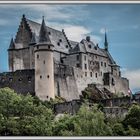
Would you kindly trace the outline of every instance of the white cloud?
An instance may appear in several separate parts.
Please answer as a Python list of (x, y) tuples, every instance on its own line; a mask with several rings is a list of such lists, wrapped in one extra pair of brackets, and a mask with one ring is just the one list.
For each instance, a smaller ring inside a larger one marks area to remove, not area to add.
[(85, 27), (80, 25), (64, 24), (56, 22), (47, 22), (47, 25), (50, 27), (54, 28), (58, 30), (60, 30), (64, 29), (65, 32), (68, 38), (71, 40), (80, 42), (82, 39), (86, 38), (86, 36), (90, 34), (91, 40), (95, 42), (96, 43), (98, 43), (102, 41), (101, 37), (96, 35), (91, 35), (91, 31)]
[(122, 72), (123, 76), (128, 78), (129, 79), (130, 87), (132, 90), (140, 88), (140, 69), (132, 70), (123, 69), (125, 70)]
[(64, 28), (66, 34), (70, 40), (79, 41), (81, 41), (84, 37), (85, 39), (86, 34), (89, 34), (91, 32), (89, 30), (82, 26), (74, 26), (70, 25), (72, 26), (68, 26)]

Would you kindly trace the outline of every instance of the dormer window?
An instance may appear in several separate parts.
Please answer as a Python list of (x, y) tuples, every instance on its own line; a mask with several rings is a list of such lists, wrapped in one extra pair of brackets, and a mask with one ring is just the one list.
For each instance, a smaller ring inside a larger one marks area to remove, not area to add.
[(60, 42), (58, 42), (57, 45), (60, 46)]
[(95, 45), (94, 49), (97, 50), (97, 47)]
[(88, 47), (91, 48), (91, 44), (89, 44)]

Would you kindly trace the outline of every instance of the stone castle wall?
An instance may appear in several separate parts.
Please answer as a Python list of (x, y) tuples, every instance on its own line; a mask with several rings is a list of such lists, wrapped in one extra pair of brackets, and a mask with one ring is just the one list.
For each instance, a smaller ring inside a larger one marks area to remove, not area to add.
[(30, 95), (35, 95), (35, 86), (34, 82), (35, 78), (34, 74), (34, 70), (20, 70), (18, 71), (13, 72), (1, 73), (0, 76), (0, 88), (8, 87), (12, 89), (16, 92), (20, 94), (26, 95), (28, 93), (32, 94)]

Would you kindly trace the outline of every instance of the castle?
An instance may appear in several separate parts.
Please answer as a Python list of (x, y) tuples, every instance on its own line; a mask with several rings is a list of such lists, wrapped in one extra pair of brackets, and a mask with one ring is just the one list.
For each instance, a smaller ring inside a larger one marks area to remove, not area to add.
[(37, 96), (42, 100), (50, 100), (50, 98), (55, 98), (55, 96), (59, 96), (69, 101), (75, 99), (79, 99), (82, 91), (90, 84), (95, 84), (97, 89), (102, 92), (105, 90), (111, 93), (116, 94), (121, 93), (125, 96), (129, 95), (128, 91), (129, 89), (129, 83), (128, 79), (121, 77), (120, 66), (116, 64), (116, 63), (109, 52), (108, 47), (107, 35), (105, 32), (105, 37), (104, 48), (99, 48), (98, 44), (95, 44), (87, 35), (86, 39), (82, 39), (81, 42), (76, 42), (68, 39), (66, 35), (64, 30), (60, 31), (54, 29), (49, 27), (45, 25), (44, 17), (42, 20), (42, 24), (37, 23), (28, 19), (23, 14), (15, 39), (12, 38), (10, 44), (8, 51), (9, 61), (9, 68), (10, 72), (0, 73), (0, 87), (9, 87), (13, 89), (18, 93), (25, 94), (29, 93)]

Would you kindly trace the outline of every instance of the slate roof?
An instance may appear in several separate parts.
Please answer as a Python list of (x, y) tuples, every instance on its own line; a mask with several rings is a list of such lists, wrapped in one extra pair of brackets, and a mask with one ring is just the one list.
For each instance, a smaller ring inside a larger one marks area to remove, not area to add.
[[(54, 45), (54, 49), (57, 51), (63, 52), (65, 53), (69, 53), (70, 46), (69, 45), (63, 33), (62, 32), (51, 28), (47, 26), (46, 25), (46, 29), (49, 35), (50, 40), (53, 45)], [(32, 32), (34, 32), (36, 36), (36, 38), (39, 38), (39, 35), (41, 24), (35, 22), (28, 19), (26, 19), (29, 26)]]
[[(112, 65), (116, 65), (116, 63), (108, 51), (104, 49), (98, 47), (95, 43), (91, 41), (86, 41), (88, 40), (84, 39), (80, 42), (81, 43), (70, 40), (68, 40), (64, 31), (60, 31), (49, 27), (44, 24), (44, 28), (45, 27), (49, 37), (50, 41), (54, 46), (54, 50), (68, 54), (71, 53), (77, 53), (81, 52), (86, 53), (91, 53), (106, 57), (108, 57), (111, 64)], [(36, 41), (37, 44), (39, 41), (39, 36), (40, 32), (41, 24), (38, 23), (33, 21), (26, 18), (27, 23), (29, 26), (32, 32), (32, 36), (31, 43), (34, 43)], [(22, 48), (22, 44), (15, 44), (16, 48)]]

